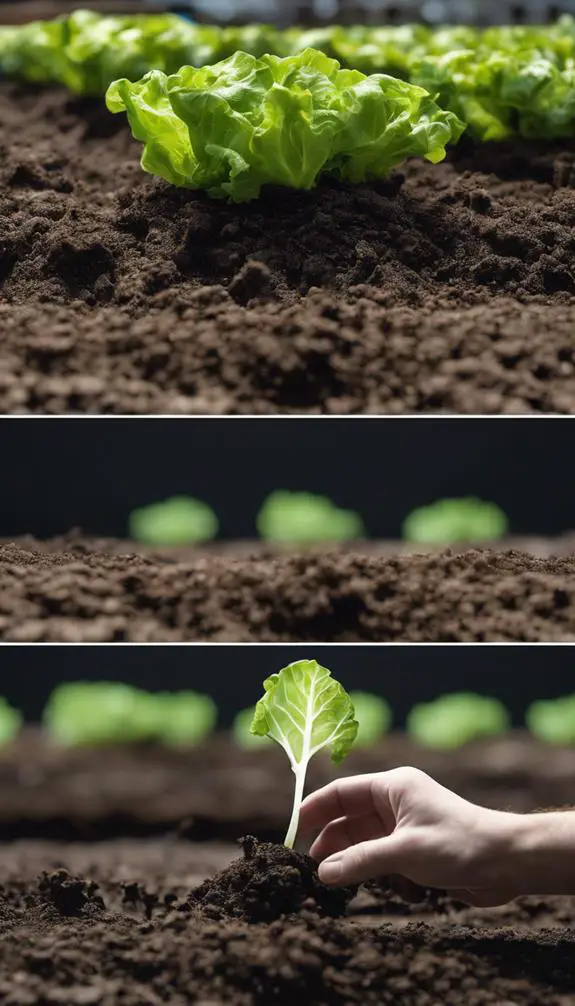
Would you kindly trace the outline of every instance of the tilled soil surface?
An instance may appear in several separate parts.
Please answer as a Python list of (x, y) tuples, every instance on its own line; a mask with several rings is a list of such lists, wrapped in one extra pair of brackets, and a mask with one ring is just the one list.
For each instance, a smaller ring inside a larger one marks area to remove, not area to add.
[(575, 412), (575, 236), (575, 144), (540, 146), (519, 142), (475, 149), (466, 141), (439, 167), (413, 163), (386, 183), (349, 189), (325, 183), (310, 195), (271, 189), (258, 204), (235, 208), (159, 182), (140, 172), (139, 153), (121, 116), (111, 117), (100, 103), (75, 100), (60, 90), (43, 91), (0, 82), (0, 331), (0, 412), (199, 413)]
[[(151, 745), (102, 748), (61, 748), (50, 744), (38, 729), (28, 728), (14, 744), (0, 748), (0, 839), (43, 838), (99, 840), (120, 835), (145, 836), (170, 834), (166, 847), (184, 837), (199, 841), (234, 841), (242, 834), (252, 834), (278, 842), (283, 839), (293, 800), (293, 777), (284, 753), (272, 743), (265, 751), (241, 751), (227, 734), (217, 735), (196, 749), (180, 750)], [(453, 753), (424, 750), (402, 734), (393, 734), (367, 750), (354, 750), (337, 770), (329, 758), (318, 754), (309, 765), (307, 786), (311, 792), (337, 776), (382, 771), (404, 765), (415, 765), (463, 796), (479, 804), (522, 813), (574, 804), (575, 748), (546, 747), (521, 732), (496, 739), (473, 743)]]
[(263, 557), (205, 556), (175, 561), (163, 554), (118, 554), (84, 551), (48, 552), (27, 545), (23, 549), (16, 544), (0, 546), (0, 638), (9, 641), (99, 641), (358, 642), (366, 641), (447, 642), (513, 641), (555, 642), (575, 640), (575, 556), (540, 559), (521, 551), (495, 552), (488, 549), (388, 557), (358, 553), (305, 553)]
[[(198, 870), (206, 870), (206, 850), (183, 843), (171, 848), (167, 862), (161, 843), (123, 842), (85, 847), (19, 843), (0, 848), (0, 997), (7, 1006), (78, 1004), (124, 1006), (197, 1003), (203, 1006), (291, 1006), (300, 1000), (313, 1006), (348, 1006), (353, 1003), (434, 1006), (438, 1003), (503, 1006), (569, 1006), (574, 996), (575, 899), (527, 899), (500, 911), (483, 912), (447, 904), (435, 915), (424, 905), (419, 916), (392, 896), (390, 913), (384, 893), (369, 920), (353, 913), (333, 918), (322, 910), (317, 880), (311, 882), (306, 860), (285, 850), (262, 847), (248, 861), (240, 860), (192, 893)], [(216, 919), (208, 900), (230, 884), (233, 890), (230, 912), (216, 906)], [(253, 904), (264, 904), (270, 909), (266, 921), (250, 921)]]

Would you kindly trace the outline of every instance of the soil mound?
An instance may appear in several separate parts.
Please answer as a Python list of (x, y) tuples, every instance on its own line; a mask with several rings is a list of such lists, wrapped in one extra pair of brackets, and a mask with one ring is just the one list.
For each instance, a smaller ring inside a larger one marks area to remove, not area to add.
[(216, 919), (241, 919), (251, 923), (272, 921), (281, 917), (305, 910), (331, 917), (342, 916), (357, 891), (328, 888), (319, 881), (316, 864), (310, 857), (276, 844), (258, 842), (255, 838), (247, 837), (241, 840), (244, 857), (234, 861), (226, 870), (207, 880), (190, 894), (186, 907), (200, 910), (204, 916)]

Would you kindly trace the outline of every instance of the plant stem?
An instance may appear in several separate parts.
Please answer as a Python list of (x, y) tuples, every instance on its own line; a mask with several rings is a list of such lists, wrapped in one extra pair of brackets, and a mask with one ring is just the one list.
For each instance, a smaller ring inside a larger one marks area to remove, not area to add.
[(297, 835), (301, 805), (303, 798), (306, 770), (306, 764), (300, 766), (298, 771), (294, 770), (296, 778), (295, 784), (293, 810), (284, 845), (288, 848), (293, 849)]

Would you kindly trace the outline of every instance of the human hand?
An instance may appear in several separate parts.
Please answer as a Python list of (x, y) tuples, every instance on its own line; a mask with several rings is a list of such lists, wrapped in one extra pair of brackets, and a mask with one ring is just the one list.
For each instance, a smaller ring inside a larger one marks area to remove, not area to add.
[(416, 768), (400, 768), (386, 772), (339, 779), (307, 797), (301, 808), (300, 831), (306, 833), (322, 829), (310, 850), (310, 855), (319, 862), (319, 877), (325, 884), (345, 886), (361, 883), (376, 877), (399, 875), (420, 886), (444, 889), (457, 900), (484, 907), (505, 904), (524, 892), (514, 877), (514, 852), (517, 836), (521, 831), (522, 816), (479, 807), (457, 796)]

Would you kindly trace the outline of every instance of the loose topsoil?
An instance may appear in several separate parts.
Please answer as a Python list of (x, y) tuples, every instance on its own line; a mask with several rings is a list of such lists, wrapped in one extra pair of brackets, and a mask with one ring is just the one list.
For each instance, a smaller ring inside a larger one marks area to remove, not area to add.
[(44, 91), (0, 81), (0, 412), (233, 414), (238, 413), (575, 412), (575, 143), (540, 145), (519, 142), (476, 148), (466, 140), (439, 166), (413, 162), (385, 183), (348, 188), (326, 183), (309, 195), (270, 189), (253, 205), (232, 207), (152, 179), (139, 170), (140, 146), (132, 141), (123, 116), (112, 117), (99, 102), (75, 99), (58, 89)]
[(8, 641), (108, 641), (347, 642), (366, 641), (447, 642), (514, 641), (553, 642), (575, 640), (575, 556), (543, 558), (515, 550), (500, 552), (484, 549), (390, 556), (360, 552), (312, 552), (276, 555), (193, 554), (185, 558), (170, 558), (165, 552), (134, 554), (134, 543), (126, 543), (126, 555), (76, 539), (65, 552), (31, 541), (0, 546), (0, 639)]
[[(315, 1006), (365, 1004), (399, 1006), (570, 1006), (575, 1000), (575, 898), (527, 897), (501, 909), (483, 910), (462, 906), (442, 892), (411, 888), (409, 901), (397, 894), (406, 888), (390, 877), (358, 890), (334, 891), (322, 887), (309, 857), (247, 838), (239, 846), (186, 840), (185, 832), (154, 838), (128, 838), (118, 820), (115, 836), (92, 843), (23, 838), (14, 815), (11, 844), (0, 844), (0, 998), (4, 1006), (142, 1006), (230, 1006), (290, 1006), (299, 1001)], [(551, 752), (520, 737), (510, 737), (458, 753), (458, 759), (419, 752), (419, 766), (435, 771), (442, 765), (448, 773), (456, 760), (463, 781), (467, 765), (472, 777), (485, 776), (484, 803), (533, 811), (548, 775), (554, 797), (560, 751)], [(56, 757), (33, 731), (0, 758), (0, 806), (8, 816), (27, 775)], [(259, 792), (262, 805), (278, 778), (273, 764), (257, 755), (264, 769), (258, 783), (244, 768), (243, 792)], [(87, 800), (100, 767), (108, 774), (101, 752), (82, 751), (85, 785), (71, 784)], [(219, 794), (223, 812), (241, 762), (221, 738), (222, 774), (227, 756), (228, 794)], [(403, 760), (410, 743), (398, 736), (370, 756)], [(44, 795), (57, 806), (69, 775), (45, 780)], [(166, 780), (173, 754), (156, 750), (154, 757)], [(115, 749), (120, 779), (129, 791), (126, 755)], [(4, 772), (8, 763), (19, 764), (23, 781)], [(572, 780), (574, 751), (563, 752), (565, 771), (570, 756)], [(132, 754), (132, 783), (137, 787), (136, 758)], [(151, 760), (141, 766), (140, 778), (150, 774)], [(514, 784), (521, 800), (508, 799)], [(564, 772), (564, 794), (573, 792)], [(213, 789), (208, 760), (207, 790)], [(59, 755), (73, 761), (79, 753)], [(364, 761), (364, 771), (377, 767)]]

